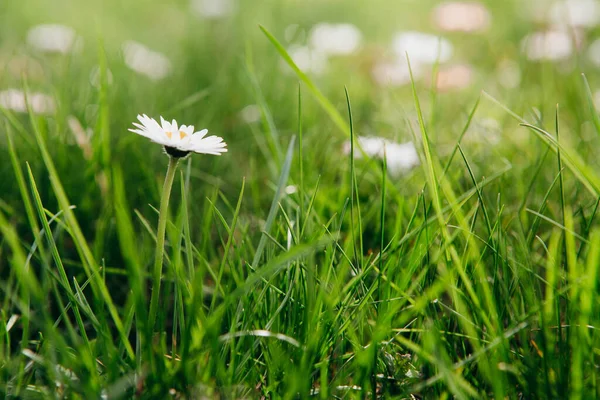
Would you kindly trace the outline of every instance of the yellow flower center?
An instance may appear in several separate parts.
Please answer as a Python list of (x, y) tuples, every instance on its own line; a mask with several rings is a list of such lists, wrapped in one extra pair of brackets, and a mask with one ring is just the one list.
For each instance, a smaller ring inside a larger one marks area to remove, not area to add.
[(166, 136), (170, 139), (172, 138), (172, 132), (165, 132)]
[(185, 132), (181, 131), (179, 132), (180, 136), (181, 141), (182, 140), (186, 137), (188, 136)]

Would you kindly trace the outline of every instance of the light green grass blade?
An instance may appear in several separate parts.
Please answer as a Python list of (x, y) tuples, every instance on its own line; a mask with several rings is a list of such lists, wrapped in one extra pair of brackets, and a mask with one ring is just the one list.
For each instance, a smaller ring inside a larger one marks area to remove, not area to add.
[(449, 169), (462, 141), (462, 140), (468, 131), (471, 125), (473, 119), (478, 109), (480, 103), (481, 97), (478, 97), (468, 116), (467, 120), (458, 138), (451, 154), (447, 161), (440, 178), (440, 180), (444, 178), (448, 170)]
[[(416, 90), (415, 81), (412, 73), (412, 69), (410, 65), (410, 61), (407, 55), (407, 60), (411, 77), (411, 83), (413, 99), (416, 109), (419, 125), (421, 132), (421, 139), (423, 151), (425, 159), (425, 171), (429, 188), (433, 201), (434, 208), (440, 227), (445, 225), (438, 186), (434, 163), (432, 156), (431, 148), (423, 115), (420, 104), (419, 98)], [(418, 143), (416, 136), (415, 138), (415, 143)]]
[[(594, 298), (597, 296), (596, 291), (596, 285), (598, 277), (598, 271), (600, 264), (600, 232), (594, 229), (590, 236), (590, 251), (587, 257), (585, 270), (581, 278), (580, 297), (580, 309), (578, 321), (577, 343), (573, 343), (577, 346), (581, 356), (580, 364), (584, 367), (587, 363), (592, 362), (595, 358), (593, 348), (596, 342), (595, 333), (589, 328), (597, 325), (598, 321), (598, 317), (593, 315), (594, 304)], [(585, 373), (578, 377), (579, 381), (577, 385), (580, 389), (581, 394), (585, 393)]]
[(597, 111), (594, 100), (594, 96), (591, 89), (588, 81), (585, 74), (583, 72), (581, 75), (583, 83), (585, 94), (589, 109), (590, 114), (597, 134), (600, 135), (600, 117)]
[[(134, 360), (134, 353), (128, 339), (121, 319), (104, 281), (101, 278), (99, 266), (94, 258), (76, 218), (70, 207), (70, 203), (64, 189), (53, 161), (48, 150), (45, 140), (39, 128), (33, 111), (29, 108), (29, 113), (34, 135), (44, 163), (49, 174), (51, 184), (60, 206), (65, 216), (66, 221), (71, 230), (76, 248), (81, 258), (88, 277), (92, 279), (92, 287), (97, 295), (100, 297), (107, 307), (114, 322), (117, 330), (124, 344), (130, 359)], [(27, 85), (25, 89), (27, 92)]]
[[(14, 226), (9, 222), (0, 210), (0, 231), (4, 240), (11, 250), (11, 264), (23, 291), (22, 300), (27, 303), (30, 296), (37, 304), (43, 301), (43, 293), (42, 288), (38, 280), (33, 273), (30, 268), (27, 268), (26, 255), (21, 245), (19, 236)], [(29, 311), (26, 308), (21, 311), (27, 315)]]
[(567, 148), (565, 144), (559, 144), (553, 136), (543, 129), (531, 124), (503, 105), (493, 97), (485, 92), (483, 92), (491, 101), (509, 113), (514, 118), (520, 122), (522, 126), (526, 127), (535, 133), (537, 137), (547, 144), (549, 148), (556, 153), (560, 148), (561, 156), (563, 162), (586, 188), (596, 197), (600, 196), (600, 179), (593, 169), (582, 160), (575, 150)]
[[(581, 277), (585, 275), (585, 271), (580, 268), (577, 258), (577, 253), (575, 237), (572, 233), (574, 229), (573, 222), (573, 215), (569, 207), (565, 207), (564, 214), (565, 233), (564, 248), (567, 265), (567, 275), (570, 286), (568, 299), (575, 304), (581, 301), (579, 296), (581, 284), (580, 281)], [(569, 369), (570, 379), (572, 383), (569, 393), (569, 398), (573, 400), (581, 400), (584, 383), (584, 349), (587, 347), (585, 338), (588, 334), (581, 335), (582, 331), (581, 327), (577, 327), (570, 335), (570, 346), (572, 351), (571, 362)], [(575, 320), (579, 319), (580, 310), (569, 309), (570, 319)]]
[[(136, 326), (136, 334), (141, 343), (138, 343), (139, 348), (146, 351), (145, 357), (151, 360), (151, 348), (148, 344), (151, 339), (146, 336), (147, 323), (147, 301), (145, 279), (146, 275), (140, 258), (139, 249), (140, 235), (136, 233), (126, 197), (126, 191), (121, 170), (118, 166), (113, 166), (112, 171), (112, 187), (116, 220), (117, 234), (121, 251), (125, 260), (125, 263), (129, 285), (131, 291), (130, 300), (134, 305)], [(137, 363), (141, 362), (139, 357)]]
[(298, 77), (307, 87), (309, 91), (323, 108), (335, 124), (344, 134), (348, 134), (349, 130), (346, 122), (339, 112), (327, 98), (322, 93), (307, 75), (300, 70), (283, 46), (266, 28), (261, 25), (258, 26), (279, 53), (283, 59), (294, 71)]
[[(215, 291), (220, 291), (224, 293), (223, 289), (221, 287), (221, 280), (225, 269), (225, 265), (229, 262), (229, 255), (231, 248), (233, 244), (235, 232), (243, 198), (244, 191), (245, 185), (245, 179), (243, 179), (237, 204), (234, 212), (233, 217), (230, 228), (228, 230), (228, 239), (224, 251), (219, 269), (218, 275), (215, 284)], [(213, 299), (211, 303), (211, 310), (215, 307), (217, 296), (213, 296)]]
[(43, 259), (46, 258), (40, 235), (38, 233), (40, 230), (39, 225), (34, 210), (30, 196), (21, 167), (21, 163), (13, 142), (12, 136), (12, 132), (7, 122), (5, 126), (9, 153), (19, 190), (30, 226), (36, 240), (39, 244)]
[[(65, 269), (46, 216), (44, 210), (40, 196), (29, 164), (27, 164), (28, 175), (31, 189), (39, 219), (42, 224), (45, 236), (50, 247), (51, 253), (55, 263), (63, 288), (66, 290), (71, 301), (75, 300), (75, 294), (72, 289)], [(79, 311), (77, 304), (73, 302), (72, 307), (77, 324), (79, 328), (80, 334), (84, 344), (90, 352), (91, 357), (91, 346), (85, 328), (84, 322)]]
[[(304, 225), (305, 208), (304, 203), (305, 198), (304, 175), (304, 163), (303, 140), (302, 110), (302, 95), (301, 86), (299, 83), (298, 88), (298, 124), (297, 128), (298, 134), (298, 153), (299, 175), (299, 186), (298, 190), (299, 204), (299, 215), (297, 223), (298, 228), (303, 227)], [(303, 229), (299, 229), (298, 232), (304, 231)], [(299, 239), (301, 239), (301, 235), (299, 233)]]
[(260, 109), (264, 127), (267, 135), (261, 132), (262, 135), (266, 136), (266, 140), (270, 151), (272, 156), (267, 158), (268, 162), (276, 165), (280, 162), (283, 155), (280, 143), (280, 135), (274, 120), (273, 114), (264, 95), (255, 73), (255, 69), (253, 64), (252, 49), (249, 44), (246, 48), (246, 54), (245, 61), (246, 71), (256, 102)]
[[(278, 204), (284, 192), (289, 176), (293, 155), (295, 139), (295, 135), (291, 140), (287, 150), (281, 173), (278, 181), (276, 191), (272, 201), (270, 209), (265, 223), (264, 232), (269, 233), (277, 213)], [(262, 256), (268, 237), (263, 234), (260, 240), (255, 254), (252, 263), (253, 268), (257, 268)]]
[(98, 102), (99, 106), (97, 126), (96, 127), (97, 135), (94, 135), (96, 151), (100, 154), (97, 158), (108, 179), (110, 179), (110, 175), (111, 149), (110, 114), (108, 95), (108, 71), (106, 55), (103, 42), (100, 37), (97, 44), (98, 50), (99, 70), (99, 95)]
[[(476, 279), (483, 292), (483, 296), (478, 295), (473, 281), (467, 272), (467, 263), (458, 254), (456, 249), (452, 243), (452, 238), (447, 230), (442, 204), (442, 198), (437, 187), (442, 189), (449, 203), (454, 205), (456, 197), (448, 183), (438, 180), (436, 171), (438, 167), (437, 162), (433, 157), (430, 141), (420, 104), (410, 62), (407, 55), (407, 61), (411, 77), (413, 99), (417, 113), (421, 135), (422, 149), (424, 156), (424, 168), (427, 181), (427, 186), (433, 199), (433, 207), (443, 240), (443, 249), (446, 261), (452, 268), (447, 275), (452, 276), (455, 270), (463, 283), (469, 299), (472, 303), (472, 308), (476, 311), (478, 316), (486, 326), (491, 336), (495, 337), (500, 326), (493, 296), (487, 278), (487, 274), (482, 264), (477, 265), (474, 269)], [(481, 252), (473, 238), (468, 225), (460, 209), (453, 206), (453, 213), (469, 245), (469, 254), (477, 263), (481, 256)], [(489, 368), (483, 367), (493, 385), (503, 385), (494, 377), (489, 375), (490, 371), (495, 371), (495, 367)], [(450, 285), (449, 290), (453, 295), (454, 301), (460, 304), (460, 299), (454, 287)], [(478, 347), (479, 343), (473, 342), (474, 346)], [(412, 132), (417, 143), (416, 133)], [(501, 391), (500, 387), (496, 386), (497, 390)], [(468, 330), (468, 326), (463, 325)]]

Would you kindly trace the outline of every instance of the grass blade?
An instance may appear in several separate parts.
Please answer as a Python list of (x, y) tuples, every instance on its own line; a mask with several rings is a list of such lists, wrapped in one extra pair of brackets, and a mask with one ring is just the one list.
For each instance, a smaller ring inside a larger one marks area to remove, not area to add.
[[(291, 140), (287, 150), (281, 173), (277, 185), (275, 195), (273, 198), (269, 212), (265, 223), (264, 232), (269, 233), (278, 210), (278, 204), (284, 192), (287, 183), (292, 162), (295, 138), (295, 135)], [(260, 240), (252, 262), (253, 268), (257, 268), (262, 256), (268, 237), (263, 234)]]
[(263, 26), (258, 26), (279, 53), (283, 59), (294, 71), (300, 80), (305, 83), (309, 91), (323, 108), (338, 128), (346, 135), (349, 131), (348, 126), (345, 120), (333, 105), (321, 92), (308, 76), (302, 71), (299, 68), (280, 42)]

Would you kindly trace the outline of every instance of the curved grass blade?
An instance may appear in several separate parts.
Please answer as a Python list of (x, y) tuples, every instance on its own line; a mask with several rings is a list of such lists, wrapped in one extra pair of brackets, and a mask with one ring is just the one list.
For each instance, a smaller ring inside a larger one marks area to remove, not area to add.
[(300, 80), (306, 84), (310, 92), (324, 109), (339, 129), (345, 134), (349, 133), (348, 125), (337, 109), (334, 106), (322, 93), (311, 80), (296, 64), (280, 42), (263, 26), (259, 25), (261, 30), (273, 45), (287, 64), (294, 70)]

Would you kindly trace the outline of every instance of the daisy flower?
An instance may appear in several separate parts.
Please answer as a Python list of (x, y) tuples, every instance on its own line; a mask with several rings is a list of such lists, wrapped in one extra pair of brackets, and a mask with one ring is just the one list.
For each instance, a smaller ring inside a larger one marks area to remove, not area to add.
[(170, 156), (161, 197), (156, 238), (156, 247), (154, 263), (152, 271), (152, 287), (148, 320), (148, 326), (153, 330), (157, 319), (163, 266), (165, 237), (170, 196), (179, 160), (192, 152), (206, 154), (219, 155), (227, 151), (226, 144), (222, 138), (217, 136), (207, 136), (208, 130), (194, 131), (194, 126), (178, 125), (175, 119), (169, 122), (160, 116), (160, 124), (154, 119), (143, 114), (137, 116), (138, 122), (133, 123), (135, 129), (130, 128), (129, 131), (145, 137), (163, 146), (166, 152)]
[(130, 129), (128, 130), (145, 137), (156, 143), (163, 145), (167, 153), (172, 157), (179, 158), (187, 156), (191, 152), (206, 154), (219, 155), (227, 151), (226, 144), (221, 137), (215, 136), (206, 136), (209, 130), (205, 129), (197, 132), (194, 131), (194, 126), (178, 125), (175, 119), (168, 123), (162, 116), (160, 124), (154, 119), (142, 114), (137, 117), (140, 123), (132, 123), (138, 129)]

